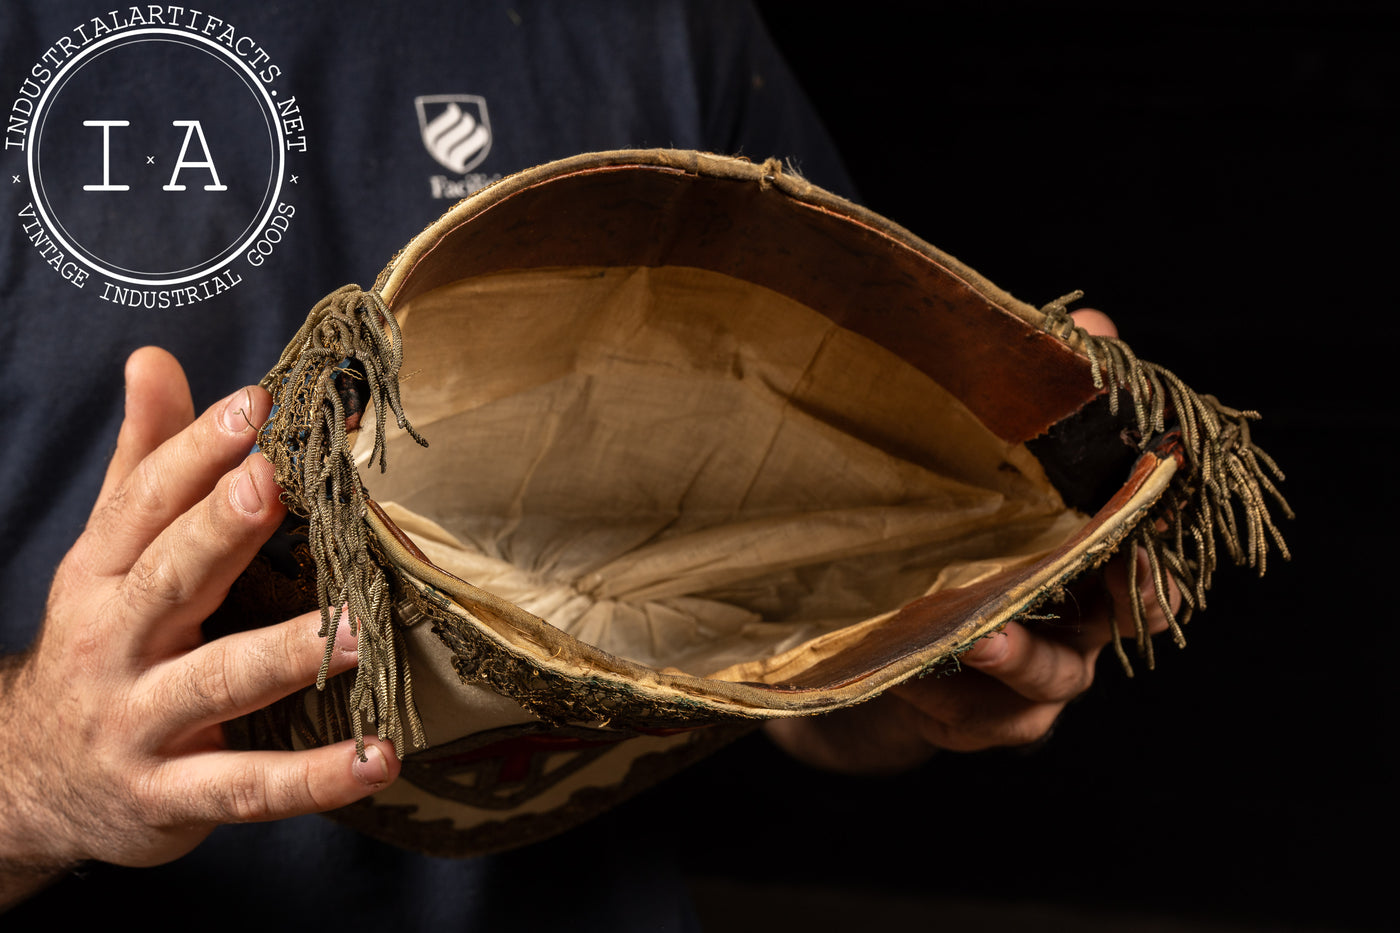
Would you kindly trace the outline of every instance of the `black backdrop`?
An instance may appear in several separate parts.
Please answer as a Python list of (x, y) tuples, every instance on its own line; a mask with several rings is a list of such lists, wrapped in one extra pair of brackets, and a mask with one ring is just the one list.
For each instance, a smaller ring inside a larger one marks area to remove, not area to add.
[(1036, 305), (1080, 287), (1144, 357), (1168, 363), (1192, 386), (1266, 415), (1254, 435), (1289, 473), (1285, 490), (1300, 517), (1285, 528), (1295, 557), (1260, 582), (1243, 570), (1220, 575), (1208, 610), (1189, 625), (1187, 650), (1160, 649), (1158, 670), (1128, 680), (1108, 657), (1092, 693), (1066, 711), (1051, 743), (1033, 752), (941, 756), (916, 773), (881, 782), (816, 774), (786, 761), (756, 736), (638, 803), (674, 813), (677, 799), (694, 803), (679, 830), (698, 839), (689, 867), (696, 875), (896, 897), (971, 897), (1223, 922), (1254, 928), (1380, 929), (1392, 879), (1395, 610), (1392, 563), (1394, 406), (1382, 383), (1395, 367), (1392, 278), (1397, 154), (1397, 35), (1385, 6), (1336, 3), (1153, 3), (849, 4), (835, 17), (806, 4), (760, 3), (766, 21), (833, 133), (865, 201)]

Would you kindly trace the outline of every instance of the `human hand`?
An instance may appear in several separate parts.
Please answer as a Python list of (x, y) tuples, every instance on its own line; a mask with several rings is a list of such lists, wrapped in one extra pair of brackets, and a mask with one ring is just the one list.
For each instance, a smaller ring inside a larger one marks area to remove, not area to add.
[[(27, 654), (0, 667), (0, 720), (6, 724), (7, 750), (0, 769), (0, 908), (16, 902), (71, 865), (91, 858), (134, 867), (164, 863), (189, 852), (220, 823), (278, 819), (347, 805), (386, 786), (398, 775), (399, 763), (391, 743), (368, 738), (363, 763), (355, 754), (353, 741), (295, 753), (228, 750), (221, 725), (314, 682), (324, 653), (318, 612), (204, 643), (200, 623), (220, 604), (232, 583), (285, 514), (269, 462), (249, 450), (271, 404), (267, 393), (256, 387), (240, 390), (196, 419), (180, 364), (166, 352), (148, 347), (133, 354), (126, 367), (126, 418), (88, 526), (56, 571), (40, 636)], [(342, 624), (331, 674), (356, 664), (355, 640)]]
[[(1131, 639), (1137, 636), (1131, 612), (1127, 553), (1116, 556), (1104, 569), (1101, 586), (1083, 587), (1077, 593), (1078, 623), (1071, 625), (1009, 623), (1000, 633), (981, 640), (958, 659), (963, 670), (951, 677), (930, 677), (906, 683), (869, 702), (826, 716), (776, 720), (766, 724), (769, 737), (797, 759), (829, 770), (851, 772), (891, 772), (917, 765), (939, 750), (967, 751), (1032, 743), (1047, 735), (1065, 706), (1091, 686), (1099, 653), (1118, 634)], [(1158, 604), (1145, 552), (1133, 550), (1142, 586), (1146, 628), (1154, 634), (1168, 629), (1168, 620)], [(1086, 309), (1073, 313), (1077, 325), (1094, 335), (1117, 336), (1116, 327), (1104, 313)], [(1174, 585), (1168, 599), (1175, 612), (1182, 600)]]

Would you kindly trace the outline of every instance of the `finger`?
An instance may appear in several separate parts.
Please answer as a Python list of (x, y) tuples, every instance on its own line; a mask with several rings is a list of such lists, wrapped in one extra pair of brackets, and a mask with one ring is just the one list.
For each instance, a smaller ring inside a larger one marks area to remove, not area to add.
[(1119, 337), (1118, 329), (1110, 317), (1103, 312), (1096, 309), (1085, 308), (1071, 312), (1071, 317), (1077, 326), (1096, 336)]
[[(154, 717), (190, 732), (258, 710), (316, 681), (325, 652), (325, 639), (319, 636), (321, 617), (317, 610), (276, 625), (225, 636), (155, 668), (150, 675), (155, 686), (146, 702)], [(328, 674), (332, 676), (352, 668), (357, 660), (357, 640), (346, 623), (338, 626)]]
[(207, 410), (200, 418), (136, 463), (93, 513), (87, 531), (77, 545), (86, 567), (98, 575), (115, 576), (126, 572), (162, 530), (208, 494), (222, 476), (246, 456), (256, 437), (256, 428), (267, 416), (271, 403), (266, 391), (253, 387), (241, 389)]
[(1065, 704), (1060, 702), (1043, 703), (1027, 699), (995, 679), (976, 670), (965, 670), (952, 677), (920, 680), (892, 691), (914, 713), (908, 717), (908, 727), (916, 731), (929, 744), (951, 751), (975, 751), (994, 747), (1030, 744), (1048, 733)]
[(390, 785), (402, 768), (390, 741), (367, 736), (365, 743), (366, 762), (358, 760), (353, 739), (321, 748), (290, 752), (264, 751), (222, 751), (206, 753), (180, 762), (165, 776), (183, 791), (172, 815), (176, 820), (204, 823), (253, 822), (274, 820), (330, 810), (349, 805)]
[[(1112, 622), (1122, 637), (1133, 638), (1138, 634), (1132, 608), (1132, 592), (1126, 555), (1120, 555), (1108, 566), (1105, 577), (1105, 586), (1110, 596)], [(1143, 621), (1148, 634), (1157, 634), (1167, 630), (1171, 625), (1159, 599), (1148, 556), (1141, 547), (1135, 547), (1133, 552), (1137, 563), (1136, 578), (1140, 595)], [(1167, 601), (1173, 616), (1181, 609), (1182, 597), (1175, 580), (1168, 573), (1166, 577), (1167, 589)]]
[(99, 506), (142, 460), (167, 440), (186, 428), (194, 419), (193, 404), (186, 379), (178, 361), (165, 350), (155, 347), (144, 347), (132, 353), (125, 366), (125, 416), (120, 430), (116, 449), (108, 466), (98, 500)]
[(1093, 679), (1093, 659), (1077, 646), (1030, 629), (1016, 622), (1010, 622), (1002, 631), (981, 640), (959, 658), (960, 663), (992, 677), (1025, 699), (1040, 703), (1064, 703), (1088, 689)]
[(200, 643), (199, 624), (222, 603), (229, 586), (278, 527), (285, 512), (270, 464), (259, 454), (250, 454), (240, 467), (223, 477), (208, 496), (161, 531), (117, 586), (128, 621), (128, 633), (142, 647), (141, 655), (150, 661), (176, 650), (191, 650)]

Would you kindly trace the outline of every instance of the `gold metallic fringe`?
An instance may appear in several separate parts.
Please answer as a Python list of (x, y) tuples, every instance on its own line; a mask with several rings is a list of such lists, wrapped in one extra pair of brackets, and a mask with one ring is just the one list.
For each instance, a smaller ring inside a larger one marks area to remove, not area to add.
[[(378, 295), (348, 284), (317, 304), (262, 385), (272, 394), (275, 409), (259, 434), (260, 450), (272, 462), (288, 508), (309, 520), (309, 544), (317, 572), (317, 590), (326, 648), (316, 686), (324, 690), (343, 606), (358, 641), (358, 670), (344, 708), (350, 709), (357, 749), (363, 760), (365, 724), (375, 723), (378, 736), (392, 741), (400, 754), (427, 746), (408, 678), (400, 698), (402, 637), (392, 623), (390, 581), (371, 548), (365, 522), (366, 494), (353, 461), (343, 400), (335, 385), (338, 376), (362, 377), (347, 364), (356, 360), (363, 368), (375, 416), (374, 447), (369, 461), (385, 468), (384, 443), (388, 411), (419, 444), (427, 445), (408, 422), (400, 406), (398, 376), (403, 354), (398, 324)], [(407, 713), (410, 747), (405, 747), (400, 701)]]
[[(1174, 418), (1187, 455), (1186, 469), (1177, 472), (1168, 490), (1127, 539), (1146, 553), (1158, 602), (1177, 645), (1184, 646), (1182, 627), (1196, 610), (1206, 607), (1206, 594), (1218, 562), (1217, 540), (1236, 564), (1252, 567), (1264, 575), (1271, 541), (1286, 561), (1291, 556), (1269, 509), (1271, 499), (1288, 519), (1294, 514), (1274, 482), (1285, 478), (1275, 462), (1251, 440), (1249, 422), (1259, 419), (1259, 413), (1228, 408), (1211, 395), (1198, 395), (1167, 369), (1138, 359), (1122, 340), (1087, 334), (1070, 319), (1066, 306), (1084, 295), (1078, 290), (1044, 306), (1044, 330), (1068, 342), (1076, 333), (1090, 363), (1095, 388), (1110, 385), (1127, 393), (1134, 408), (1141, 449), (1166, 432), (1168, 416)], [(1136, 557), (1128, 559), (1132, 614), (1138, 650), (1151, 670), (1154, 662), (1138, 575)], [(1179, 616), (1169, 602), (1169, 579), (1178, 585), (1185, 608)], [(1115, 651), (1130, 676), (1133, 668), (1115, 635)], [(1119, 391), (1110, 391), (1109, 405), (1115, 415), (1119, 408)]]

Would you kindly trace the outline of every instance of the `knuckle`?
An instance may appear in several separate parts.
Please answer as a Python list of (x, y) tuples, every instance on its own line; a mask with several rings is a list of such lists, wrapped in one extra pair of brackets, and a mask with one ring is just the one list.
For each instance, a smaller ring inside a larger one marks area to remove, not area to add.
[(224, 643), (217, 641), (209, 644), (198, 656), (198, 662), (189, 665), (180, 686), (185, 695), (184, 702), (175, 705), (189, 709), (197, 716), (205, 716), (223, 713), (236, 705), (240, 674), (238, 662)]
[(926, 719), (921, 730), (926, 741), (945, 750), (959, 752), (971, 752), (980, 751), (1000, 744), (997, 724), (968, 704), (962, 703), (950, 703), (939, 710), (938, 715)]
[(918, 725), (918, 733), (925, 742), (937, 748), (953, 751), (965, 750), (959, 746), (959, 733), (942, 720), (926, 716)]
[(241, 644), (237, 652), (225, 648), (222, 653), (225, 658), (225, 678), (230, 687), (230, 701), (240, 709), (254, 698), (264, 693), (282, 680), (282, 673), (295, 662), (294, 634), (279, 630), (274, 637), (258, 637)]
[(288, 788), (289, 794), (289, 802), (301, 810), (309, 809), (319, 812), (334, 808), (336, 804), (319, 791), (314, 770), (304, 758), (293, 775), (289, 776)]
[[(110, 627), (104, 624), (105, 620), (100, 617), (91, 619), (70, 619), (65, 622), (66, 631), (62, 635), (61, 663), (73, 673), (97, 680), (103, 678), (112, 668), (113, 648)], [(48, 625), (55, 618), (51, 614)]]
[(1003, 724), (1000, 744), (1011, 746), (1034, 744), (1048, 736), (1061, 710), (1058, 705), (1038, 707), (1010, 720)]
[(157, 771), (142, 773), (128, 783), (123, 791), (132, 819), (136, 825), (151, 827), (166, 826), (171, 820), (169, 800)]
[(263, 769), (250, 761), (239, 765), (229, 778), (223, 789), (224, 821), (237, 823), (265, 820), (272, 811), (268, 785)]
[(112, 501), (112, 506), (120, 506), (127, 509), (136, 508), (149, 512), (160, 512), (165, 508), (167, 501), (166, 484), (167, 478), (155, 457), (147, 457), (137, 464)]
[(153, 561), (144, 555), (130, 570), (123, 582), (123, 590), (126, 595), (128, 607), (135, 610), (143, 610), (152, 605), (171, 607), (181, 605), (187, 598), (187, 586), (177, 565), (171, 561)]
[(1090, 689), (1094, 679), (1094, 665), (1087, 658), (1077, 655), (1074, 660), (1058, 665), (1054, 675), (1049, 682), (1043, 696), (1044, 701), (1063, 702), (1078, 696)]
[(1098, 652), (1088, 652), (1065, 645), (1047, 645), (1027, 660), (1026, 665), (1006, 678), (1006, 682), (1022, 696), (1036, 702), (1064, 702), (1086, 691), (1093, 682), (1093, 659)]
[(307, 676), (319, 670), (325, 647), (324, 640), (317, 635), (317, 631), (306, 625), (290, 622), (282, 624), (275, 652), (269, 651), (264, 660), (268, 670), (295, 674), (298, 685), (302, 684)]
[(933, 745), (954, 752), (976, 752), (996, 747), (1019, 746), (1039, 742), (1048, 735), (1064, 706), (1062, 702), (1040, 702), (1014, 707), (1003, 707), (998, 711), (989, 710), (980, 704), (950, 703), (939, 709), (937, 716), (926, 717), (919, 727), (923, 739)]
[(244, 788), (241, 798), (240, 822), (283, 817), (330, 808), (318, 799), (309, 762), (303, 757), (295, 759), (295, 765), (285, 761), (281, 767), (266, 769), (259, 768), (252, 771), (253, 783)]

